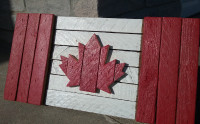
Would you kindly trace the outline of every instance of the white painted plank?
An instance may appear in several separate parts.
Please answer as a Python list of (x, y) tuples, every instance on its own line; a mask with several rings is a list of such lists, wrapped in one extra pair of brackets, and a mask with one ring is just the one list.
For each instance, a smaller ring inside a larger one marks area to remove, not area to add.
[(135, 119), (135, 109), (136, 103), (134, 102), (120, 100), (93, 96), (81, 94), (72, 93), (68, 92), (56, 91), (52, 90), (48, 90), (47, 93), (46, 101), (46, 105), (59, 107), (72, 109), (96, 113), (108, 115), (120, 117), (124, 118)]
[[(110, 58), (110, 62), (111, 61), (115, 59), (119, 60), (121, 63), (125, 63), (129, 66), (139, 67), (139, 58), (140, 52), (125, 51), (115, 50), (110, 50), (108, 54), (108, 58)], [(62, 46), (54, 46), (53, 55), (52, 59), (57, 59), (61, 60), (60, 59), (61, 54), (63, 56), (68, 57), (69, 54), (71, 54), (78, 58), (78, 47)]]
[(57, 30), (56, 30), (55, 37), (55, 44), (60, 45), (65, 45), (78, 46), (78, 42), (83, 43), (81, 44), (86, 44), (92, 36), (94, 33), (99, 36), (101, 42), (103, 46), (108, 45), (108, 44), (113, 47), (113, 49), (129, 50), (140, 51), (141, 43), (141, 34), (128, 34), (110, 33), (90, 32), (71, 31)]
[(50, 75), (49, 80), (48, 90), (49, 89), (54, 90), (65, 91), (78, 93), (87, 94), (95, 96), (99, 96), (112, 98), (126, 100), (132, 101), (136, 101), (137, 93), (137, 89), (138, 85), (127, 84), (123, 83), (117, 83), (113, 86), (110, 88), (115, 92), (111, 94), (110, 94), (106, 92), (102, 91), (101, 91), (98, 93), (94, 93), (82, 91), (79, 90), (79, 87), (68, 87), (66, 86), (69, 81), (69, 78), (68, 80), (67, 76), (54, 75)]
[(112, 32), (116, 32), (133, 33), (142, 33), (142, 28), (143, 20), (141, 19), (122, 19), (104, 18), (93, 18), (75, 17), (68, 17), (58, 16), (57, 18), (56, 29), (74, 30), (78, 30), (95, 31)]
[[(131, 67), (125, 67), (125, 74), (126, 72), (125, 76), (124, 76), (120, 79), (117, 81), (121, 82), (134, 84), (138, 84), (139, 68)], [(54, 60), (52, 61), (51, 70), (51, 74), (64, 75), (62, 76), (66, 75), (64, 73), (59, 66), (59, 65), (63, 63), (59, 60)]]

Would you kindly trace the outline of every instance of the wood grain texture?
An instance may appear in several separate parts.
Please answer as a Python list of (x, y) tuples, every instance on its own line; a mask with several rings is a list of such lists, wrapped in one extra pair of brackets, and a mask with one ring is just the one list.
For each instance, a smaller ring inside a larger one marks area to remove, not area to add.
[(64, 91), (74, 92), (84, 94), (89, 94), (95, 96), (99, 96), (111, 98), (126, 100), (132, 101), (136, 101), (137, 93), (137, 85), (128, 84), (116, 82), (111, 88), (112, 90), (112, 94), (110, 94), (101, 90), (96, 93), (94, 93), (82, 91), (79, 90), (79, 87), (66, 87), (66, 85), (69, 81), (69, 79), (65, 76), (54, 75), (50, 75), (49, 80), (49, 84), (48, 89), (63, 91)]
[(123, 19), (99, 18), (92, 18), (74, 17), (66, 17), (58, 16), (57, 19), (56, 29), (74, 30), (94, 31), (111, 32), (116, 32), (133, 33), (142, 33), (142, 24), (143, 20), (141, 19)]
[(82, 69), (80, 85), (80, 90), (85, 91), (92, 92), (96, 92), (97, 79), (98, 73), (99, 64), (100, 54), (101, 47), (96, 35), (94, 34), (85, 46), (84, 56), (83, 60)]
[[(125, 51), (117, 50), (109, 50), (108, 55), (108, 60), (106, 61), (111, 61), (116, 59), (120, 61), (120, 63), (126, 63), (128, 66), (139, 67), (139, 62), (140, 52)], [(52, 59), (59, 59), (60, 61), (60, 57), (61, 55), (67, 57), (69, 56), (69, 54), (73, 55), (78, 58), (78, 49), (77, 47), (63, 46), (54, 46), (53, 54)]]
[(51, 38), (53, 25), (53, 21), (54, 15), (50, 14), (41, 14), (39, 29), (38, 34), (37, 43), (36, 48), (34, 61), (32, 74), (30, 87), (29, 92), (28, 103), (33, 104), (40, 105), (42, 104), (43, 94), (45, 84), (46, 80), (45, 79), (47, 71), (49, 58), (49, 54), (51, 42)]
[(32, 72), (32, 68), (34, 56), (36, 44), (37, 38), (38, 28), (39, 26), (40, 14), (29, 14), (29, 18), (28, 23), (26, 35), (24, 47), (23, 56), (21, 68), (19, 82), (17, 96), (16, 102), (17, 101), (26, 103), (28, 99), (28, 94), (30, 82)]
[(112, 49), (129, 50), (140, 51), (141, 43), (141, 34), (129, 34), (113, 33), (109, 33), (91, 32), (71, 31), (60, 30), (56, 30), (55, 37), (55, 44), (58, 45), (63, 45), (78, 46), (78, 42), (83, 43), (81, 44), (86, 44), (94, 33), (98, 36), (99, 36), (101, 42), (103, 46), (108, 45), (112, 46)]
[(182, 25), (181, 44), (180, 58), (179, 73), (178, 90), (177, 105), (176, 120), (176, 124), (194, 124), (195, 122), (195, 114), (196, 100), (197, 80), (198, 64), (199, 44), (199, 19), (184, 18), (183, 20), (182, 18)]
[(114, 83), (115, 70), (116, 60), (114, 60), (110, 62), (106, 63), (108, 51), (109, 51), (109, 45), (102, 47), (101, 50), (99, 64), (98, 75), (97, 84), (97, 88), (104, 91), (108, 93), (111, 93), (111, 91), (109, 87), (112, 83)]
[(144, 19), (142, 48), (140, 69), (139, 80), (138, 98), (136, 116), (136, 121), (147, 123), (154, 123), (156, 110), (156, 99), (157, 93), (156, 95), (157, 90), (158, 74), (159, 55), (160, 49), (160, 45), (161, 29), (162, 19), (160, 18), (147, 17), (145, 18)]
[[(129, 67), (125, 67), (125, 76), (124, 76), (121, 78), (117, 80), (117, 81), (121, 82), (134, 84), (138, 84), (139, 68)], [(61, 69), (59, 66), (62, 62), (59, 60), (52, 60), (51, 69), (51, 74), (53, 74), (65, 76), (65, 74)]]
[(28, 19), (28, 14), (24, 14), (20, 13), (21, 14), (17, 14), (17, 15), (14, 32), (10, 57), (8, 68), (7, 77), (4, 92), (4, 99), (8, 100), (12, 100), (13, 101), (16, 99), (18, 83), (20, 72), (21, 63), (23, 52), (24, 43), (25, 39), (27, 25)]
[(69, 55), (68, 61), (67, 72), (67, 76), (69, 79), (70, 80), (68, 84), (66, 85), (69, 86), (78, 86), (80, 85), (81, 77), (82, 67), (83, 63), (83, 59), (85, 47), (83, 44), (79, 43), (79, 57), (78, 59), (71, 55)]
[(46, 105), (59, 107), (72, 109), (77, 110), (85, 111), (90, 112), (102, 114), (114, 116), (132, 119), (136, 118), (135, 117), (135, 102), (125, 101), (106, 98), (93, 96), (81, 94), (66, 92), (56, 91), (52, 90), (48, 90), (47, 93)]
[(157, 109), (156, 124), (175, 124), (176, 112), (177, 89), (178, 78), (179, 58), (180, 46), (181, 26), (181, 18), (169, 18), (165, 17), (167, 18), (163, 18), (162, 27), (162, 32), (161, 43), (160, 54), (159, 73), (158, 92), (157, 105)]

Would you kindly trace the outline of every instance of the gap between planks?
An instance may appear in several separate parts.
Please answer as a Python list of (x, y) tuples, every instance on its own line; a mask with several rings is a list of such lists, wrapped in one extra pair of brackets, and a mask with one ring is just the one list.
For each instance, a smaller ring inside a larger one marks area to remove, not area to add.
[(49, 80), (48, 90), (49, 89), (54, 90), (67, 91), (79, 93), (92, 95), (95, 96), (99, 96), (112, 98), (125, 100), (132, 101), (136, 101), (137, 93), (137, 89), (138, 85), (128, 84), (123, 83), (119, 83), (117, 82), (112, 85), (111, 89), (112, 93), (110, 94), (103, 91), (101, 90), (97, 92), (99, 93), (94, 93), (82, 91), (79, 90), (79, 87), (68, 87), (66, 86), (69, 81), (69, 79), (65, 76), (54, 75), (50, 75)]

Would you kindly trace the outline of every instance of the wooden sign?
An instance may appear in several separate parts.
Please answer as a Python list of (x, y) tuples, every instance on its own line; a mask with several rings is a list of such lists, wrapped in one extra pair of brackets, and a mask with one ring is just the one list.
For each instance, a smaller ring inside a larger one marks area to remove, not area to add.
[[(179, 124), (194, 123), (195, 117), (198, 59), (199, 39), (199, 19), (174, 18), (170, 17), (147, 17), (143, 19), (118, 19), (96, 18), (62, 17), (58, 15), (55, 25), (53, 29), (54, 22), (53, 20), (54, 16), (50, 14), (18, 14), (16, 21), (12, 47), (9, 64), (6, 85), (4, 91), (4, 99), (40, 105), (45, 101), (45, 105), (72, 109), (132, 119), (143, 123), (170, 124), (177, 123)], [(44, 92), (47, 96), (43, 99)], [(51, 40), (52, 33), (54, 38)]]

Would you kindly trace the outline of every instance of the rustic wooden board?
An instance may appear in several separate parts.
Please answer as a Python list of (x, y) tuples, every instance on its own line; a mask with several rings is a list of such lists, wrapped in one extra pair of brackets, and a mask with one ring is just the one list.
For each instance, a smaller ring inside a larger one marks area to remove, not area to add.
[(179, 72), (178, 90), (177, 105), (176, 120), (176, 124), (194, 124), (195, 122), (195, 114), (196, 100), (197, 80), (198, 64), (199, 36), (199, 19), (184, 18), (183, 20), (182, 18), (182, 24), (181, 43), (180, 59)]
[(41, 16), (39, 28), (37, 42), (35, 54), (33, 68), (32, 74), (30, 87), (29, 92), (28, 103), (39, 105), (41, 105), (42, 101), (43, 94), (45, 82), (46, 82), (45, 78), (47, 73), (47, 69), (48, 65), (51, 41), (51, 38), (53, 26), (53, 21), (54, 15), (50, 14), (42, 14)]
[(143, 20), (141, 19), (123, 19), (99, 18), (93, 18), (75, 17), (66, 17), (58, 16), (57, 19), (56, 29), (73, 30), (93, 31), (108, 32), (114, 32), (131, 33), (142, 33), (142, 26)]
[(13, 100), (13, 102), (16, 98), (18, 83), (20, 72), (21, 63), (23, 52), (24, 43), (25, 39), (27, 25), (28, 19), (28, 14), (20, 14), (22, 13), (18, 14), (17, 15), (14, 32), (10, 57), (8, 68), (7, 77), (4, 92), (4, 99), (9, 100)]
[(142, 34), (131, 34), (113, 33), (93, 32), (73, 31), (60, 30), (56, 30), (55, 35), (55, 44), (58, 45), (63, 45), (78, 46), (78, 42), (83, 43), (81, 44), (86, 44), (94, 33), (100, 38), (100, 41), (104, 47), (106, 45), (111, 45), (112, 48), (110, 49), (130, 50), (136, 51), (140, 51), (141, 44), (141, 40)]
[(17, 99), (16, 100), (21, 102), (25, 102), (26, 103), (28, 98), (28, 94), (30, 82), (32, 72), (32, 68), (34, 56), (36, 44), (38, 30), (40, 17), (40, 14), (29, 14), (28, 26), (27, 27), (26, 35), (24, 47), (22, 63), (21, 68), (19, 82), (17, 95)]
[[(129, 67), (125, 67), (125, 76), (124, 76), (118, 80), (117, 81), (125, 83), (136, 84), (138, 84), (138, 78), (139, 72), (139, 68)], [(51, 69), (51, 74), (62, 75), (60, 76), (65, 76), (65, 74), (61, 69), (59, 66), (62, 62), (59, 60), (52, 60)]]
[(90, 112), (94, 112), (96, 113), (114, 116), (132, 119), (136, 118), (135, 117), (135, 102), (126, 101), (122, 100), (111, 99), (109, 98), (99, 97), (88, 95), (74, 93), (57, 91), (53, 90), (48, 90), (47, 92), (46, 105), (59, 107), (72, 109)]
[(76, 92), (76, 93), (89, 94), (95, 96), (101, 96), (106, 97), (119, 99), (132, 101), (136, 101), (137, 93), (137, 89), (138, 85), (128, 84), (116, 82), (114, 86), (111, 87), (111, 88), (113, 92), (112, 94), (107, 93), (101, 90), (97, 93), (94, 93), (82, 91), (79, 90), (79, 87), (66, 87), (67, 83), (68, 85), (69, 80), (66, 76), (52, 75), (50, 75), (49, 80), (49, 84), (48, 89), (63, 91)]
[(177, 90), (178, 75), (179, 61), (180, 42), (181, 28), (181, 18), (171, 18), (165, 17), (167, 18), (163, 18), (162, 27), (162, 32), (161, 43), (160, 54), (159, 73), (158, 92), (157, 105), (157, 109), (156, 124), (174, 124), (175, 122), (176, 114), (176, 110)]
[[(109, 50), (108, 57), (110, 62), (111, 61), (115, 59), (119, 60), (122, 63), (127, 63), (127, 66), (139, 67), (139, 60), (140, 52), (125, 51), (117, 50)], [(54, 47), (52, 59), (57, 59), (61, 60), (60, 59), (61, 54), (63, 56), (68, 57), (70, 53), (71, 54), (74, 55), (77, 59), (78, 57), (78, 47), (62, 46), (57, 46), (55, 45)]]
[(160, 46), (161, 26), (162, 22), (161, 18), (146, 17), (144, 20), (143, 35), (142, 51), (141, 56), (141, 65), (139, 79), (138, 99), (137, 106), (136, 121), (147, 123), (154, 123), (156, 110), (157, 85), (158, 79), (158, 70), (159, 56)]

